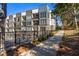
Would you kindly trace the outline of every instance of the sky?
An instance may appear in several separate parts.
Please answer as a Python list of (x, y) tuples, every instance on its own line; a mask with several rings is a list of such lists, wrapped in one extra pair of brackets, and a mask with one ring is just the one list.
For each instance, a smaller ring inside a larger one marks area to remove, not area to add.
[(8, 3), (7, 6), (7, 16), (15, 14), (21, 12), (34, 9), (36, 8), (40, 8), (39, 7), (44, 5), (47, 4), (49, 6), (50, 10), (54, 10), (55, 6), (54, 8), (55, 4), (47, 3)]
[(60, 16), (56, 16), (56, 21), (58, 26), (62, 26), (63, 24), (62, 25), (62, 20)]

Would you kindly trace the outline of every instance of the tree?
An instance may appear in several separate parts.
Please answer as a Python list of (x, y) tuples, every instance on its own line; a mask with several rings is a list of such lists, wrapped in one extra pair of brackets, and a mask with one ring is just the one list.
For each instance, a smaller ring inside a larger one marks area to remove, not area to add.
[(71, 3), (73, 4), (69, 3), (58, 3), (57, 5), (56, 3), (55, 10), (53, 11), (55, 15), (58, 14), (60, 15), (64, 22), (65, 21), (69, 21), (70, 19), (70, 21), (75, 20), (76, 29), (78, 30), (77, 19), (76, 15), (78, 10), (79, 10), (79, 4)]
[(78, 32), (78, 28), (77, 19), (77, 12), (79, 9), (79, 4), (77, 4), (73, 3), (72, 6), (74, 10), (75, 20), (76, 28)]

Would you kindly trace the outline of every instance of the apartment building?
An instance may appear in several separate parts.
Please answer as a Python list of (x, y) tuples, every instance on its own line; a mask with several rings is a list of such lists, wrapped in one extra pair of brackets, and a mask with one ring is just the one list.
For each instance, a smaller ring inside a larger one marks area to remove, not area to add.
[(27, 39), (31, 40), (38, 37), (39, 36), (43, 34), (49, 33), (49, 31), (54, 30), (55, 30), (55, 20), (51, 18), (51, 12), (50, 8), (46, 5), (46, 6), (39, 7), (38, 9), (29, 10), (24, 12), (18, 13), (14, 15), (7, 16), (5, 23), (5, 36), (6, 40), (9, 40), (13, 42), (15, 41), (12, 39), (16, 39), (14, 38), (23, 40), (25, 39), (27, 40)]

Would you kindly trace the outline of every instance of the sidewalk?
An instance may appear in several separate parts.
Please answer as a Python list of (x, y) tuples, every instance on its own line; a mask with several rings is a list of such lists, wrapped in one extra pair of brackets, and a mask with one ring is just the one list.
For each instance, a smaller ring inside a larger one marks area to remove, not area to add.
[(58, 46), (58, 45), (60, 42), (64, 34), (64, 31), (60, 30), (62, 31), (60, 31), (54, 35), (54, 36), (43, 42), (38, 45), (32, 49), (30, 50), (29, 51), (27, 57), (28, 55), (31, 56), (55, 56), (56, 54), (56, 49), (57, 51), (59, 47)]

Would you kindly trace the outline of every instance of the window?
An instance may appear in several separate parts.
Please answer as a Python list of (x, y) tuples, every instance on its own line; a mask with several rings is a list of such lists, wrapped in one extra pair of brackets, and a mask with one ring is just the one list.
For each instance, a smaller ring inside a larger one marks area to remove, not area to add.
[(9, 20), (9, 19), (7, 19), (6, 21), (8, 24)]
[(26, 19), (31, 19), (32, 18), (30, 14), (29, 16), (26, 16)]
[(40, 20), (40, 24), (42, 24), (42, 20)]
[(1, 19), (0, 19), (1, 22), (3, 20)]
[(32, 29), (32, 27), (26, 27), (27, 31), (31, 31)]
[(31, 25), (31, 22), (26, 22), (27, 25)]
[(34, 16), (33, 17), (34, 19), (39, 18), (39, 14), (37, 13), (32, 15)]
[(2, 5), (0, 3), (0, 11), (2, 9)]
[(49, 18), (50, 17), (50, 13), (47, 13), (47, 17)]
[(14, 18), (14, 21), (16, 21), (16, 18)]
[(19, 21), (19, 18), (17, 18), (17, 21)]
[(22, 22), (23, 26), (26, 26), (26, 22)]
[(7, 32), (9, 32), (9, 29), (7, 29)]
[(41, 25), (46, 25), (46, 19), (41, 19), (40, 22)]
[(41, 18), (46, 17), (46, 12), (41, 12), (40, 15)]
[(43, 20), (41, 20), (41, 24), (43, 24)]
[(14, 27), (14, 23), (10, 23), (9, 26), (10, 27)]
[(46, 25), (46, 19), (43, 19), (43, 24)]
[(24, 32), (26, 29), (26, 27), (21, 27), (21, 28)]
[(34, 26), (35, 25), (39, 25), (39, 21), (38, 20), (34, 20), (36, 21), (33, 21)]
[(9, 24), (7, 24), (7, 27), (9, 27)]
[(15, 19), (18, 23), (19, 22), (21, 18), (19, 17)]
[(23, 20), (26, 20), (26, 16), (22, 16)]
[(1, 31), (1, 26), (0, 28), (0, 33)]
[(33, 27), (34, 31), (37, 31), (38, 29), (38, 27)]

